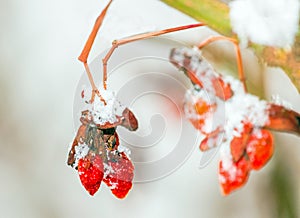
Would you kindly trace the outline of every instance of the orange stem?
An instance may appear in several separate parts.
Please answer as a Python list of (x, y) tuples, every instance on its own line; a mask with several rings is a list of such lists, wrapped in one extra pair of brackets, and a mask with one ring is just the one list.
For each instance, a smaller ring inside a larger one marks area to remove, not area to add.
[(244, 73), (242, 59), (240, 48), (238, 44), (237, 40), (235, 40), (235, 39), (223, 36), (212, 36), (204, 41), (200, 44), (198, 46), (199, 49), (203, 48), (203, 47), (212, 42), (220, 40), (226, 40), (231, 42), (234, 44), (236, 52), (237, 65), (238, 69), (239, 78), (243, 85), (245, 92), (247, 92), (247, 87), (245, 81), (246, 79)]
[(107, 11), (109, 7), (112, 2), (112, 0), (110, 0), (106, 7), (104, 9), (101, 13), (96, 20), (93, 28), (91, 33), (90, 34), (86, 43), (79, 57), (78, 56), (78, 60), (84, 63), (87, 63), (87, 60), (91, 49), (97, 34), (102, 24)]
[(194, 24), (176, 27), (153, 32), (140, 34), (136, 35), (126, 38), (118, 40), (114, 40), (111, 48), (106, 55), (103, 60), (103, 86), (105, 90), (107, 86), (107, 63), (110, 58), (115, 50), (118, 46), (126, 44), (132, 42), (145, 39), (152, 37), (161, 35), (169, 33), (183, 30), (197, 27), (206, 25), (203, 23), (197, 23), (199, 24)]
[(112, 0), (109, 1), (109, 2), (101, 13), (96, 20), (96, 21), (93, 28), (83, 49), (79, 57), (78, 58), (79, 61), (83, 62), (86, 72), (88, 76), (89, 81), (93, 90), (90, 102), (92, 103), (94, 100), (95, 94), (97, 94), (100, 98), (100, 99), (106, 106), (106, 103), (102, 96), (101, 96), (99, 91), (96, 86), (92, 75), (88, 66), (87, 61), (89, 55), (93, 44), (95, 40), (97, 33), (99, 30), (102, 24), (107, 11), (109, 7), (112, 2)]

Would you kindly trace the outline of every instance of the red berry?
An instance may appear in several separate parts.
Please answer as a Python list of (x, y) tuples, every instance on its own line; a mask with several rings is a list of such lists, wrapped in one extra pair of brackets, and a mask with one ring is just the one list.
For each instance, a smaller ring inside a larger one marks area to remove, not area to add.
[(268, 123), (263, 127), (265, 127), (269, 129), (284, 132), (288, 132), (293, 133), (299, 135), (300, 133), (300, 114), (292, 110), (290, 110), (280, 105), (273, 104), (269, 103), (267, 112), (268, 114)]
[(206, 96), (204, 91), (202, 89), (199, 93), (199, 96), (189, 96), (185, 104), (185, 111), (186, 115), (195, 128), (200, 130), (203, 133), (207, 133), (205, 127), (205, 122), (209, 119), (211, 118), (211, 114), (216, 110), (216, 104), (212, 102), (212, 103), (207, 100), (208, 97)]
[(233, 138), (230, 144), (231, 154), (233, 158), (234, 163), (235, 162), (237, 161), (244, 155), (247, 144), (248, 141), (252, 130), (252, 125), (250, 124), (245, 124), (244, 127), (243, 131), (240, 136), (236, 137)]
[(199, 147), (202, 152), (207, 151), (212, 148), (215, 147), (215, 142), (214, 138), (210, 137), (205, 137), (201, 142)]
[(127, 108), (126, 107), (122, 114), (123, 118), (124, 118), (121, 125), (125, 127), (131, 131), (133, 131), (137, 130), (138, 126), (138, 122), (135, 116), (132, 111)]
[(78, 165), (78, 171), (80, 179), (82, 184), (89, 193), (90, 195), (94, 195), (96, 193), (100, 186), (102, 179), (103, 179), (104, 171), (103, 163), (101, 158), (98, 154), (94, 157), (86, 157), (82, 159), (79, 160)]
[(201, 115), (207, 113), (209, 111), (210, 107), (209, 103), (208, 103), (203, 99), (198, 99), (198, 101), (194, 104), (195, 110), (197, 113), (197, 114)]
[(223, 140), (224, 132), (222, 132), (218, 129), (211, 133), (206, 135), (206, 136), (201, 142), (199, 147), (201, 151), (208, 151), (208, 150), (217, 146), (221, 144)]
[(258, 130), (257, 134), (252, 134), (249, 139), (246, 150), (251, 164), (252, 169), (257, 170), (261, 169), (269, 160), (272, 156), (274, 148), (273, 145), (273, 138), (271, 134), (268, 130), (262, 130)]
[(230, 194), (233, 191), (243, 186), (247, 181), (249, 174), (250, 170), (250, 166), (248, 160), (246, 160), (244, 156), (238, 162), (234, 162), (232, 159), (228, 158), (221, 160), (219, 164), (219, 180), (223, 194), (226, 195)]
[(110, 161), (108, 162), (109, 168), (107, 174), (107, 175), (103, 180), (111, 190), (112, 192), (116, 197), (121, 199), (125, 197), (128, 193), (132, 186), (132, 182), (134, 174), (134, 167), (132, 163), (127, 157), (125, 153), (121, 153), (121, 158), (116, 161)]
[(226, 101), (232, 97), (233, 96), (233, 92), (229, 83), (225, 83), (223, 79), (220, 77), (213, 79), (213, 86), (215, 90), (216, 96), (217, 96), (223, 100)]

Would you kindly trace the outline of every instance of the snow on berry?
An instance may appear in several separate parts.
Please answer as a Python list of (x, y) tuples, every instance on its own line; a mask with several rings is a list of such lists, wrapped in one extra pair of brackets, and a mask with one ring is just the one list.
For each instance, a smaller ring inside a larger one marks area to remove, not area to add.
[[(267, 113), (268, 106), (267, 102), (259, 99), (260, 98), (244, 92), (242, 84), (238, 81), (229, 76), (224, 76), (224, 81), (229, 84), (234, 94), (232, 97), (224, 102), (225, 106), (225, 125), (223, 126), (224, 136), (221, 146), (224, 147), (227, 152), (222, 152), (220, 164), (219, 175), (222, 192), (226, 195), (243, 186), (247, 182), (249, 173), (251, 169), (258, 169), (265, 165), (271, 156), (273, 145), (273, 141), (268, 139), (259, 141), (259, 137), (261, 133), (260, 131), (253, 131), (253, 128), (260, 128), (265, 126), (269, 122), (268, 111)], [(266, 143), (269, 143), (263, 147), (259, 144)]]
[(215, 127), (212, 126), (213, 122), (211, 121), (213, 113), (216, 108), (216, 103), (212, 100), (213, 98), (209, 96), (208, 92), (207, 92), (199, 87), (199, 86), (196, 85), (190, 89), (186, 92), (185, 99), (184, 109), (185, 115), (192, 123), (196, 129), (198, 129), (203, 132), (210, 131)]
[(234, 162), (230, 157), (226, 156), (222, 158), (219, 164), (219, 180), (223, 194), (226, 195), (230, 194), (233, 191), (237, 189), (242, 187), (247, 181), (249, 176), (250, 168), (248, 161), (244, 158), (243, 158), (236, 162)]
[(236, 162), (241, 159), (244, 155), (245, 149), (246, 149), (249, 138), (252, 131), (252, 126), (253, 125), (245, 123), (243, 128), (243, 132), (241, 132), (240, 136), (236, 136), (231, 140), (230, 145), (231, 155), (234, 162)]
[(244, 123), (245, 122), (252, 124), (254, 126), (262, 127), (268, 122), (267, 107), (267, 101), (261, 100), (257, 97), (250, 94), (244, 92), (241, 82), (237, 80), (230, 76), (224, 76), (224, 80), (230, 84), (232, 89), (234, 93), (233, 97), (225, 102), (225, 106), (226, 112), (225, 111), (226, 120), (226, 124), (224, 128), (227, 137), (230, 142), (233, 136), (239, 136), (242, 131), (243, 131)]
[(84, 187), (89, 193), (90, 195), (94, 195), (98, 190), (102, 181), (104, 173), (103, 163), (101, 157), (97, 155), (93, 157), (84, 158), (80, 159), (78, 163), (78, 172), (81, 182)]
[(258, 170), (262, 168), (269, 160), (272, 157), (274, 148), (273, 145), (273, 137), (271, 133), (267, 130), (260, 129), (256, 130), (256, 134), (252, 134), (248, 140), (248, 144), (246, 149), (247, 155), (251, 164), (251, 168), (255, 170)]
[(78, 130), (69, 152), (68, 164), (78, 170), (79, 177), (82, 184), (90, 195), (94, 195), (98, 190), (103, 180), (111, 190), (114, 195), (119, 198), (124, 198), (132, 187), (132, 182), (134, 174), (134, 168), (132, 162), (128, 157), (130, 153), (129, 149), (119, 145), (119, 139), (116, 130), (119, 125), (124, 127), (131, 131), (135, 131), (138, 127), (138, 122), (133, 113), (127, 108), (120, 104), (113, 92), (101, 89), (100, 94), (89, 90), (85, 90), (81, 93), (85, 104), (84, 109), (80, 118), (81, 124)]
[[(239, 137), (243, 131), (244, 123), (248, 123), (256, 127), (263, 127), (268, 121), (267, 106), (267, 102), (245, 92), (242, 83), (230, 76), (222, 76), (216, 73), (216, 72), (208, 62), (201, 56), (201, 52), (194, 48), (190, 49), (185, 48), (183, 49), (173, 49), (170, 56), (170, 61), (176, 66), (184, 70), (185, 73), (191, 80), (193, 87), (186, 92), (184, 112), (186, 116), (196, 128), (200, 130), (203, 134), (207, 135), (217, 130), (224, 133), (223, 142), (224, 146), (229, 146), (234, 137)], [(210, 145), (214, 141), (210, 140)]]
[(91, 89), (85, 89), (84, 91), (84, 95), (85, 109), (88, 110), (93, 118), (94, 123), (99, 125), (103, 125), (107, 123), (114, 123), (118, 121), (118, 117), (122, 116), (122, 112), (123, 112), (125, 108), (116, 98), (115, 93), (109, 90), (107, 90), (101, 89), (100, 92), (102, 97), (105, 101), (105, 103), (98, 97), (97, 96), (92, 103), (88, 100), (86, 100), (91, 98), (92, 93)]
[(271, 102), (277, 105), (279, 105), (284, 107), (288, 109), (293, 109), (292, 104), (279, 96), (280, 95), (272, 95), (271, 98)]
[(79, 160), (85, 158), (89, 151), (89, 149), (88, 145), (84, 144), (86, 143), (78, 143), (78, 144), (75, 148), (75, 156), (74, 154), (75, 159), (75, 163), (73, 167), (76, 168), (78, 166), (78, 162)]
[(124, 146), (120, 145), (119, 147), (118, 145), (118, 151), (119, 153), (123, 153), (128, 157), (126, 158), (130, 159), (131, 151), (130, 149)]
[(221, 159), (219, 167), (219, 180), (223, 193), (226, 195), (239, 188), (245, 184), (248, 178), (249, 173), (252, 169), (257, 170), (264, 166), (272, 156), (273, 150), (273, 142), (271, 134), (266, 130), (260, 130), (265, 127), (280, 130), (300, 132), (300, 115), (293, 111), (288, 110), (281, 106), (270, 104), (263, 100), (244, 91), (243, 84), (239, 81), (230, 76), (225, 76), (217, 74), (210, 64), (201, 56), (201, 52), (194, 48), (192, 49), (185, 48), (171, 50), (170, 60), (176, 67), (182, 70), (191, 81), (193, 85), (186, 93), (184, 107), (185, 116), (190, 120), (194, 127), (203, 133), (205, 137), (199, 146), (201, 151), (206, 151), (209, 149), (220, 145), (221, 149)]
[(215, 147), (220, 144), (224, 141), (224, 132), (219, 132), (221, 131), (217, 130), (207, 135), (206, 136), (201, 142), (199, 147), (201, 151), (206, 151)]
[(120, 199), (125, 198), (132, 186), (132, 182), (134, 174), (134, 167), (132, 163), (128, 158), (125, 153), (120, 153), (120, 157), (117, 161), (113, 160), (108, 162), (106, 167), (107, 167), (108, 172), (105, 173), (105, 176), (103, 180), (111, 190), (113, 194)]

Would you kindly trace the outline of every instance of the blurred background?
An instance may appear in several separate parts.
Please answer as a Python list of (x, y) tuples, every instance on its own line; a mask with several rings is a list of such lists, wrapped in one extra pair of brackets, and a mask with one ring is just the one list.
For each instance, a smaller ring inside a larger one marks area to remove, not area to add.
[[(107, 2), (103, 0), (73, 1), (3, 0), (0, 4), (1, 15), (0, 56), (0, 94), (1, 98), (0, 117), (0, 169), (1, 173), (0, 186), (0, 209), (1, 217), (13, 218), (18, 217), (68, 218), (75, 217), (132, 217), (192, 217), (300, 217), (300, 137), (282, 133), (275, 133), (276, 150), (273, 158), (262, 170), (252, 173), (246, 186), (226, 198), (220, 195), (217, 176), (218, 156), (204, 169), (199, 169), (200, 151), (196, 149), (184, 165), (170, 176), (154, 182), (143, 184), (136, 184), (125, 200), (117, 200), (104, 185), (94, 197), (89, 196), (81, 185), (76, 172), (66, 165), (68, 147), (74, 136), (76, 127), (73, 126), (73, 105), (75, 89), (84, 68), (77, 59), (96, 17)], [(115, 0), (91, 54), (91, 60), (108, 46), (111, 40), (135, 33), (196, 22), (190, 18), (156, 0), (139, 1), (135, 0), (122, 1)], [(277, 69), (269, 69), (258, 64), (250, 51), (244, 51), (246, 62), (245, 68), (247, 73), (255, 68), (256, 74), (249, 76), (254, 91), (268, 99), (275, 94), (290, 102), (295, 110), (300, 110), (300, 96), (284, 73)], [(190, 44), (195, 44), (212, 33), (207, 29), (195, 32), (181, 33), (173, 36)], [(227, 53), (223, 49), (229, 49), (226, 44), (217, 44), (215, 50), (220, 57)], [(217, 62), (218, 56), (209, 48), (206, 55)], [(230, 60), (234, 61), (233, 55), (228, 54)]]

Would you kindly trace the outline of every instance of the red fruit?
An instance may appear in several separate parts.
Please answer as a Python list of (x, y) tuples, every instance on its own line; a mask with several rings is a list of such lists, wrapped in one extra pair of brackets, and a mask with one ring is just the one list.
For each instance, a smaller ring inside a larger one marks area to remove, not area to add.
[(215, 90), (216, 96), (217, 96), (223, 100), (226, 101), (232, 97), (233, 96), (233, 92), (229, 83), (225, 83), (221, 77), (220, 77), (213, 79), (213, 86)]
[(132, 111), (127, 108), (125, 108), (125, 109), (122, 114), (122, 115), (124, 118), (121, 125), (125, 127), (131, 131), (133, 131), (137, 130), (138, 126), (138, 122), (135, 116)]
[(267, 109), (269, 121), (265, 126), (267, 128), (273, 130), (285, 132), (293, 133), (297, 135), (300, 135), (300, 114), (292, 110), (287, 109), (282, 106), (274, 104), (268, 104), (268, 111)]
[(233, 191), (243, 186), (247, 181), (249, 174), (250, 170), (250, 166), (248, 160), (247, 160), (243, 157), (237, 162), (233, 162), (230, 158), (221, 160), (219, 164), (219, 182), (221, 186), (222, 191), (224, 195), (228, 195), (229, 194)]
[(98, 154), (94, 157), (86, 157), (82, 159), (79, 160), (78, 165), (78, 171), (80, 179), (82, 184), (89, 193), (90, 195), (94, 195), (96, 193), (100, 186), (102, 179), (103, 179), (104, 171), (103, 163), (101, 158)]
[(251, 164), (252, 169), (257, 170), (261, 169), (269, 160), (272, 156), (274, 148), (273, 143), (273, 139), (272, 135), (269, 131), (265, 130), (256, 130), (259, 131), (257, 134), (252, 134), (249, 139), (246, 150)]
[(205, 120), (210, 118), (210, 114), (214, 112), (216, 108), (216, 104), (210, 104), (206, 99), (202, 98), (198, 98), (195, 102), (187, 102), (185, 105), (185, 110), (190, 121), (196, 129), (198, 129), (204, 133), (205, 133), (205, 129), (204, 131), (203, 127), (205, 123), (207, 121)]
[(224, 133), (225, 132), (222, 132), (218, 129), (211, 133), (206, 135), (206, 136), (201, 142), (199, 147), (201, 151), (208, 151), (208, 150), (217, 146), (221, 144), (223, 139)]
[(107, 169), (107, 175), (103, 180), (111, 190), (112, 192), (116, 197), (121, 199), (125, 197), (128, 193), (132, 186), (132, 182), (134, 174), (134, 167), (132, 163), (127, 157), (125, 153), (121, 153), (121, 158), (116, 161), (109, 161), (108, 164), (110, 169)]
[(187, 75), (193, 84), (197, 84), (199, 87), (203, 88), (203, 84), (202, 83), (195, 74), (195, 72), (188, 70), (186, 71)]
[(236, 137), (233, 138), (230, 144), (231, 154), (234, 162), (238, 161), (243, 155), (244, 155), (248, 140), (249, 140), (250, 134), (252, 130), (252, 125), (250, 124), (245, 124), (244, 127), (243, 131), (240, 136)]
[(205, 137), (201, 142), (199, 147), (202, 152), (207, 151), (212, 148), (216, 146), (217, 143), (215, 138), (213, 137)]
[(206, 100), (200, 98), (194, 105), (195, 110), (197, 114), (202, 115), (208, 112), (209, 112), (211, 105), (207, 102), (206, 101)]

